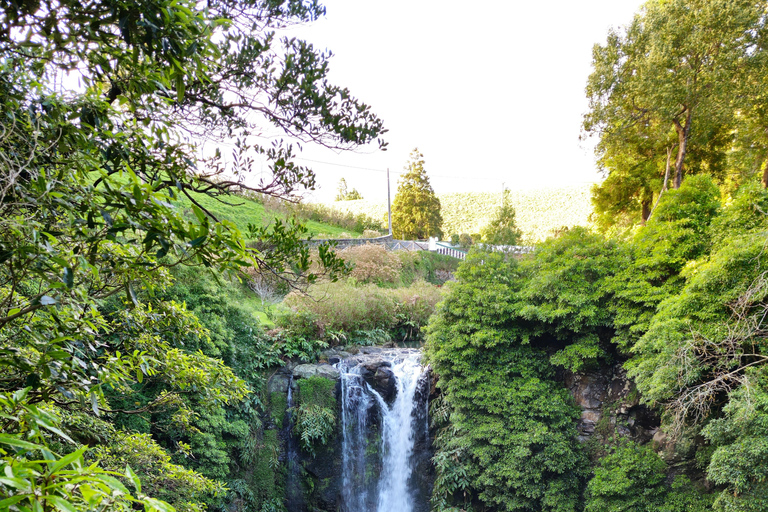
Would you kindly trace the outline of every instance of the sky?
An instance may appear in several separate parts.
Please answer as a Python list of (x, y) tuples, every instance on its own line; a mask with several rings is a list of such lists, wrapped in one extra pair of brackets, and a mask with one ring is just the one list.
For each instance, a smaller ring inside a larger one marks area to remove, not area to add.
[(375, 144), (345, 153), (305, 145), (298, 162), (311, 166), (317, 174), (318, 189), (308, 194), (308, 200), (331, 201), (342, 177), (367, 200), (386, 201), (386, 169), (390, 168), (392, 196), (412, 150), (417, 147), (424, 156), (425, 167), (436, 193), (539, 188), (597, 182), (600, 178), (594, 162), (593, 143), (579, 141), (581, 120), (588, 107), (584, 90), (591, 67), (592, 46), (605, 41), (609, 28), (627, 25), (643, 3), (638, 0), (582, 0), (459, 2), (428, 0), (326, 0), (327, 15), (311, 25), (292, 28), (290, 34), (310, 41), (318, 48), (332, 50), (329, 81), (349, 88), (356, 97), (370, 105), (389, 131), (384, 137), (389, 143), (387, 151), (380, 151)]

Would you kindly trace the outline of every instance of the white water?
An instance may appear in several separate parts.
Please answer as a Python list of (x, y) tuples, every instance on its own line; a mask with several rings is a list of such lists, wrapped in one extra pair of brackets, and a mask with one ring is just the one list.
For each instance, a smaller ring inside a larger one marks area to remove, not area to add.
[[(361, 376), (363, 369), (361, 365), (349, 367), (343, 362), (340, 366), (342, 370), (343, 478), (344, 489), (342, 510), (346, 512), (414, 512), (414, 492), (410, 483), (413, 470), (413, 455), (416, 430), (424, 429), (424, 425), (416, 421), (414, 413), (416, 407), (426, 407), (426, 403), (417, 404), (416, 395), (420, 380), (425, 374), (425, 370), (419, 363), (420, 355), (416, 350), (391, 356), (391, 369), (396, 379), (396, 393), (394, 402), (390, 406), (379, 393), (368, 385)], [(371, 432), (376, 432), (376, 428), (380, 429), (381, 438), (371, 439)]]

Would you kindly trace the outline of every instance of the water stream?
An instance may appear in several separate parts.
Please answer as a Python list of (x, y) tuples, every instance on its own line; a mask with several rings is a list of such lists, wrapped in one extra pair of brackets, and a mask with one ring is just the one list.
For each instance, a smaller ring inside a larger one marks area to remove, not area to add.
[(420, 353), (416, 350), (401, 349), (377, 354), (374, 359), (354, 358), (340, 362), (342, 401), (342, 469), (343, 475), (342, 512), (418, 512), (424, 509), (428, 499), (414, 474), (414, 468), (418, 463), (414, 454), (414, 447), (419, 442), (425, 442), (428, 434), (426, 429), (428, 384), (427, 373), (420, 363)]

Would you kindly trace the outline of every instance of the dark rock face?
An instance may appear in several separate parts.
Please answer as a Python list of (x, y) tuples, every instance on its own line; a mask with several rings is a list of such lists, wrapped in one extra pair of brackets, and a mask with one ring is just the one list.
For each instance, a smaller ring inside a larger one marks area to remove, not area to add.
[(639, 395), (620, 364), (616, 364), (609, 367), (604, 367), (600, 371), (581, 374), (569, 373), (565, 375), (565, 384), (582, 410), (582, 414), (578, 423), (579, 439), (584, 441), (595, 435), (605, 437), (616, 432), (641, 444), (650, 441), (658, 431), (660, 420), (654, 412), (639, 403)]

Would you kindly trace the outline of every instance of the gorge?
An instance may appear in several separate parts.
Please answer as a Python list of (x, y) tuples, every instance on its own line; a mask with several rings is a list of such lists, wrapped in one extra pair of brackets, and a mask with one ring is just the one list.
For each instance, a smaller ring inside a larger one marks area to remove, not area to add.
[[(306, 364), (294, 366), (288, 375), (277, 373), (271, 381), (272, 389), (285, 391), (287, 409), (282, 439), (286, 461), (286, 503), (289, 512), (303, 512), (309, 510), (340, 510), (346, 512), (374, 511), (379, 512), (428, 512), (432, 484), (431, 451), (429, 436), (428, 410), (430, 387), (430, 370), (421, 365), (421, 350), (410, 348), (361, 347), (356, 355), (327, 350), (328, 359), (335, 364)], [(294, 428), (291, 414), (296, 409), (293, 392), (298, 391), (298, 407), (307, 399), (300, 390), (308, 388), (307, 383), (318, 379), (334, 382), (332, 391), (338, 417), (328, 443), (313, 453), (296, 449), (301, 432)]]

